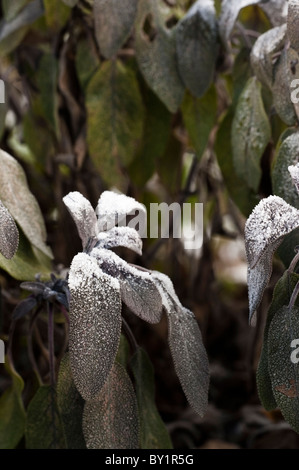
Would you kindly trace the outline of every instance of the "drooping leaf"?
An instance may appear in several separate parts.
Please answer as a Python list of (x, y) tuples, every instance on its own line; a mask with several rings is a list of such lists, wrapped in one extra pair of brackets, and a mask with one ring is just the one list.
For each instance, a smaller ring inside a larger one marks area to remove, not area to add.
[(111, 191), (104, 191), (100, 197), (95, 211), (98, 218), (98, 225), (99, 231), (106, 231), (112, 228), (118, 224), (122, 224), (123, 225), (129, 215), (135, 215), (136, 211), (141, 216), (143, 220), (146, 219), (146, 207), (131, 197)]
[(222, 41), (226, 44), (230, 36), (233, 29), (238, 16), (242, 8), (255, 4), (262, 3), (262, 0), (223, 0), (221, 6), (221, 11), (219, 21), (219, 31)]
[(288, 6), (288, 0), (270, 0), (260, 4), (260, 8), (265, 12), (270, 21), (273, 26), (279, 26), (285, 23), (287, 18)]
[(66, 447), (61, 418), (57, 404), (56, 391), (51, 385), (42, 385), (37, 391), (28, 406), (25, 434), (26, 440), (26, 449), (65, 449)]
[(143, 449), (172, 449), (172, 445), (171, 440), (165, 425), (161, 418), (155, 403), (155, 396), (154, 373), (153, 367), (147, 354), (142, 348), (138, 348), (131, 360), (130, 363), (134, 376), (136, 384), (136, 393), (139, 413), (140, 427), (140, 447)]
[(96, 50), (92, 41), (87, 37), (83, 37), (76, 45), (76, 52), (75, 63), (77, 75), (81, 86), (85, 92), (85, 90), (91, 78), (96, 71), (100, 64), (99, 58), (97, 57)]
[(0, 200), (0, 251), (5, 258), (9, 259), (13, 257), (18, 247), (19, 239), (19, 235), (17, 227), (11, 215)]
[(100, 267), (105, 273), (115, 278), (119, 281), (122, 301), (138, 316), (149, 323), (157, 323), (160, 321), (162, 312), (162, 303), (160, 294), (150, 272), (140, 270), (136, 267), (130, 265), (116, 254), (107, 250), (95, 248), (90, 254), (97, 259)]
[(208, 92), (201, 98), (196, 98), (187, 92), (181, 107), (184, 121), (189, 136), (190, 142), (195, 151), (198, 158), (201, 158), (206, 147), (212, 129), (216, 122), (217, 110), (217, 94), (214, 86), (212, 86)]
[(85, 400), (90, 400), (98, 394), (105, 382), (113, 365), (118, 348), (121, 331), (121, 303), (119, 282), (103, 272), (95, 259), (84, 253), (80, 253), (73, 258), (69, 274), (70, 307), (69, 347), (71, 368), (75, 384), (80, 393)]
[(22, 393), (24, 386), (24, 382), (22, 378), (8, 362), (4, 365), (12, 379), (12, 385), (4, 391), (0, 398), (0, 449), (13, 449), (17, 446), (24, 434), (26, 415), (22, 397)]
[(84, 401), (77, 389), (74, 383), (71, 371), (69, 353), (67, 352), (62, 359), (60, 363), (57, 385), (57, 404), (60, 411), (60, 414), (63, 425), (64, 432), (68, 449), (82, 449), (86, 448), (82, 427), (82, 419), (83, 415)]
[(278, 149), (275, 156), (271, 172), (272, 186), (274, 194), (279, 196), (291, 205), (299, 209), (299, 196), (294, 185), (293, 186), (290, 172), (288, 171), (288, 167), (297, 163), (299, 159), (299, 133), (295, 132), (284, 139)]
[(1, 168), (0, 177), (0, 199), (9, 211), (12, 216), (21, 228), (28, 239), (31, 243), (49, 257), (52, 258), (52, 254), (50, 249), (46, 244), (46, 230), (43, 217), (37, 201), (29, 189), (25, 173), (23, 169), (17, 161), (5, 151), (0, 150), (0, 164)]
[(185, 16), (179, 22), (176, 28), (176, 45), (177, 51), (179, 72), (185, 86), (194, 96), (199, 98), (203, 96), (210, 86), (213, 77), (218, 50), (218, 44), (217, 40), (218, 36), (216, 16), (214, 4), (213, 0), (198, 0), (192, 6)]
[(125, 247), (135, 252), (140, 255), (142, 255), (142, 240), (140, 236), (137, 231), (133, 228), (127, 227), (113, 227), (108, 231), (100, 232), (97, 237), (98, 240), (97, 247), (106, 249), (110, 249), (114, 247)]
[(108, 1), (104, 0), (94, 0), (93, 8), (95, 28), (95, 33), (99, 48), (105, 58), (109, 59), (116, 55), (118, 51), (123, 45), (128, 38), (133, 27), (134, 22), (137, 10), (137, 0), (123, 0), (120, 2), (117, 0), (112, 0)]
[(267, 198), (262, 199), (252, 212), (245, 225), (245, 245), (248, 264), (248, 284), (249, 306), (249, 322), (255, 321), (254, 315), (262, 297), (264, 291), (269, 281), (272, 271), (272, 262), (273, 254), (281, 243), (283, 238), (299, 226), (299, 211), (285, 202), (284, 200), (277, 196), (270, 196)]
[(42, 277), (49, 277), (52, 267), (49, 258), (47, 257), (37, 249), (36, 249), (29, 243), (28, 239), (24, 236), (22, 230), (19, 233), (19, 242), (18, 249), (14, 256), (9, 260), (0, 254), (0, 268), (6, 271), (14, 278), (22, 281), (35, 279), (36, 274), (40, 273)]
[(71, 215), (75, 223), (80, 237), (82, 241), (83, 249), (87, 247), (89, 240), (97, 237), (97, 218), (94, 210), (91, 204), (82, 194), (77, 191), (68, 193), (65, 197), (64, 195), (63, 201)]
[(251, 65), (255, 74), (259, 81), (260, 81), (271, 89), (274, 78), (274, 68), (275, 54), (281, 52), (284, 46), (286, 39), (286, 35), (287, 29), (285, 24), (271, 29), (260, 35), (256, 41), (252, 49), (250, 59)]
[(271, 380), (273, 392), (276, 402), (286, 420), (298, 434), (299, 430), (299, 416), (298, 412), (299, 406), (298, 359), (291, 357), (294, 350), (293, 340), (298, 348), (299, 339), (299, 321), (298, 323), (299, 308), (294, 306), (291, 310), (287, 305), (276, 311), (270, 324), (268, 335), (268, 355), (269, 373)]
[(15, 308), (13, 312), (12, 318), (13, 320), (17, 320), (23, 317), (28, 313), (37, 305), (37, 301), (35, 297), (33, 297), (29, 296), (29, 297), (19, 302)]
[(276, 284), (274, 290), (271, 304), (267, 313), (267, 317), (264, 332), (262, 348), (257, 370), (256, 375), (257, 388), (260, 400), (265, 409), (269, 411), (275, 409), (277, 406), (276, 400), (273, 393), (269, 371), (268, 350), (268, 341), (269, 329), (272, 319), (276, 312), (280, 310), (284, 306), (289, 304), (291, 294), (299, 278), (299, 276), (293, 273), (288, 273), (286, 270), (283, 275)]
[(290, 70), (290, 63), (289, 56), (290, 50), (284, 48), (281, 53), (274, 67), (274, 80), (272, 88), (273, 102), (276, 111), (279, 116), (288, 126), (292, 126), (296, 124), (297, 120), (294, 104), (291, 97), (291, 91), (292, 73)]
[(201, 333), (198, 324), (194, 315), (191, 311), (182, 306), (175, 292), (171, 281), (168, 276), (155, 271), (151, 273), (155, 279), (162, 298), (162, 302), (167, 316), (168, 324), (168, 340), (175, 368), (177, 374), (187, 399), (194, 410), (202, 417), (206, 412), (208, 403), (209, 375), (209, 364), (206, 350), (204, 346)]
[(95, 398), (86, 402), (84, 407), (83, 420), (83, 431), (86, 443), (88, 449), (137, 449), (139, 445), (138, 412), (136, 398), (133, 386), (129, 377), (124, 368), (117, 363), (115, 363), (103, 388)]
[(38, 100), (40, 104), (40, 108), (43, 116), (54, 132), (57, 132), (58, 110), (57, 85), (58, 73), (58, 65), (57, 60), (52, 52), (45, 53), (41, 58), (38, 65), (38, 69), (36, 72), (36, 81), (39, 91)]
[(248, 217), (258, 201), (258, 199), (252, 189), (248, 188), (248, 186), (235, 172), (233, 161), (233, 154), (231, 140), (231, 130), (234, 113), (231, 107), (220, 122), (219, 128), (217, 134), (215, 144), (215, 149), (217, 160), (221, 170), (228, 193), (231, 198), (243, 214)]
[(173, 31), (169, 31), (164, 27), (162, 14), (159, 10), (156, 0), (140, 0), (138, 6), (135, 30), (135, 39), (136, 43), (135, 47), (137, 60), (141, 71), (150, 88), (154, 91), (161, 100), (172, 113), (176, 112), (182, 101), (184, 93), (184, 87), (178, 71), (178, 67), (176, 53), (176, 46), (175, 35)]
[(59, 32), (65, 25), (70, 16), (71, 10), (67, 5), (60, 0), (43, 0), (45, 11), (45, 18), (47, 26), (53, 33)]
[(252, 75), (252, 70), (250, 62), (250, 54), (251, 50), (247, 47), (242, 47), (235, 59), (233, 64), (232, 75), (232, 106), (235, 108), (238, 102), (240, 96), (248, 80)]
[(141, 139), (143, 131), (144, 109), (138, 83), (134, 72), (119, 61), (106, 61), (100, 67), (89, 82), (86, 92), (86, 104), (88, 116), (87, 139), (91, 157), (96, 167), (105, 181), (113, 186), (117, 186), (117, 182), (121, 183), (123, 179), (122, 170), (131, 163), (135, 155), (136, 147)]
[(244, 89), (239, 98), (232, 125), (232, 146), (234, 167), (237, 175), (247, 182), (248, 187), (257, 192), (261, 178), (261, 159), (264, 151), (270, 140), (271, 132), (269, 121), (264, 108), (261, 92), (261, 85), (254, 76), (248, 80)]

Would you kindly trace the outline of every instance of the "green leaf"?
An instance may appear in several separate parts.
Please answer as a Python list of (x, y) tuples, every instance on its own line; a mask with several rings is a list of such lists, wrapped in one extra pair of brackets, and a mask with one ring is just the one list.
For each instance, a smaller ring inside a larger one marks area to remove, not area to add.
[(133, 372), (136, 384), (136, 392), (139, 412), (140, 426), (140, 440), (142, 449), (172, 449), (172, 444), (168, 432), (164, 423), (161, 418), (156, 406), (155, 399), (154, 370), (149, 358), (146, 352), (142, 348), (138, 348), (131, 360), (130, 364)]
[(24, 6), (30, 2), (30, 0), (2, 0), (2, 6), (4, 14), (5, 20), (9, 22), (10, 21), (15, 18), (15, 17), (20, 11)]
[(159, 10), (155, 0), (140, 0), (138, 4), (138, 9), (135, 28), (135, 45), (136, 55), (139, 67), (148, 85), (157, 95), (170, 111), (173, 113), (177, 111), (182, 101), (184, 94), (184, 86), (179, 74), (176, 53), (176, 47), (175, 34), (164, 27), (162, 14)]
[(248, 80), (244, 89), (239, 98), (232, 125), (232, 142), (233, 160), (236, 173), (241, 178), (247, 183), (248, 187), (256, 191), (258, 190), (261, 178), (261, 159), (264, 151), (270, 140), (271, 134), (271, 129), (268, 118), (265, 112), (261, 92), (261, 85), (254, 76)]
[(231, 140), (231, 131), (234, 114), (233, 110), (231, 107), (228, 112), (223, 116), (218, 129), (215, 144), (215, 151), (225, 184), (229, 195), (236, 205), (245, 216), (248, 217), (258, 201), (257, 195), (247, 186), (246, 182), (239, 178), (235, 171), (233, 161), (233, 154)]
[(291, 176), (288, 170), (288, 166), (298, 163), (299, 151), (299, 134), (298, 130), (285, 138), (281, 137), (282, 141), (278, 148), (273, 162), (271, 174), (273, 193), (279, 196), (299, 210), (299, 197), (294, 185), (293, 186)]
[(44, 5), (45, 9), (45, 15), (46, 23), (49, 29), (56, 33), (64, 27), (69, 18), (71, 10), (66, 4), (61, 2), (61, 0), (43, 0)]
[(288, 304), (290, 299), (291, 293), (299, 279), (299, 276), (293, 273), (289, 275), (286, 270), (281, 279), (277, 282), (273, 293), (272, 302), (268, 311), (266, 323), (264, 330), (263, 344), (256, 375), (257, 387), (258, 393), (262, 404), (266, 410), (271, 410), (277, 408), (277, 403), (272, 390), (271, 381), (268, 367), (268, 340), (270, 324), (276, 312), (280, 310), (283, 306)]
[(243, 47), (237, 55), (234, 62), (232, 72), (232, 84), (233, 88), (232, 93), (232, 104), (235, 109), (238, 102), (240, 96), (242, 92), (245, 87), (247, 82), (252, 75), (252, 71), (250, 63), (250, 49), (247, 47)]
[(0, 164), (1, 168), (0, 177), (0, 199), (9, 211), (26, 236), (33, 246), (37, 248), (47, 256), (52, 259), (52, 253), (50, 249), (46, 244), (46, 239), (47, 235), (43, 216), (37, 201), (29, 189), (26, 176), (24, 171), (20, 164), (12, 156), (0, 149)]
[(100, 174), (107, 183), (116, 186), (118, 181), (122, 181), (122, 169), (131, 163), (135, 155), (136, 147), (142, 138), (144, 115), (144, 109), (137, 81), (134, 73), (118, 61), (107, 61), (102, 64), (89, 83), (86, 92), (86, 104), (88, 115), (87, 139), (91, 156), (94, 163)]
[(17, 446), (24, 434), (26, 415), (22, 398), (22, 392), (24, 387), (24, 383), (22, 378), (8, 362), (5, 366), (12, 379), (12, 384), (8, 389), (4, 391), (0, 398), (0, 449), (13, 449)]
[(82, 429), (82, 421), (84, 402), (74, 383), (71, 371), (69, 357), (69, 353), (66, 353), (60, 363), (57, 385), (57, 404), (59, 409), (67, 445), (67, 449), (82, 449), (86, 448), (85, 442)]
[(184, 123), (188, 133), (191, 145), (194, 149), (199, 160), (202, 156), (207, 145), (211, 131), (216, 123), (217, 113), (217, 94), (214, 86), (212, 86), (202, 98), (196, 98), (190, 94), (186, 93), (181, 109), (182, 109)]
[(139, 446), (139, 435), (138, 414), (137, 401), (132, 383), (127, 373), (123, 367), (117, 363), (115, 363), (101, 392), (92, 400), (85, 402), (83, 418), (83, 430), (87, 448), (92, 449), (137, 449)]
[(215, 9), (213, 0), (198, 0), (193, 5), (185, 16), (179, 22), (176, 28), (176, 43), (179, 71), (181, 77), (187, 89), (195, 96), (199, 98), (203, 96), (210, 86), (213, 78), (216, 60), (218, 53), (218, 34)]
[(130, 347), (129, 343), (124, 334), (121, 334), (119, 346), (116, 358), (116, 360), (119, 364), (125, 368), (126, 368), (130, 357)]
[(172, 115), (165, 106), (151, 90), (147, 88), (143, 94), (146, 115), (145, 117), (143, 137), (135, 158), (129, 168), (129, 172), (134, 184), (142, 188), (154, 173), (157, 167), (158, 161), (164, 154), (171, 131), (171, 121)]
[(133, 27), (134, 22), (137, 10), (137, 0), (123, 0), (120, 2), (117, 0), (111, 0), (107, 2), (106, 0), (94, 0), (93, 8), (95, 28), (95, 33), (98, 45), (101, 52), (105, 58), (109, 59), (116, 55), (119, 49), (121, 48), (128, 38)]
[(58, 107), (57, 98), (57, 94), (56, 87), (57, 89), (58, 66), (57, 61), (53, 53), (49, 52), (42, 55), (42, 56), (38, 65), (38, 69), (36, 72), (36, 82), (39, 89), (39, 93), (38, 100), (40, 103), (41, 109), (43, 113), (43, 116), (50, 125), (55, 132), (56, 132), (58, 124), (57, 123), (57, 105)]
[(7, 260), (4, 256), (0, 254), (0, 268), (4, 270), (14, 278), (14, 279), (26, 281), (35, 279), (36, 274), (40, 273), (42, 277), (46, 278), (50, 277), (51, 267), (50, 259), (37, 249), (32, 246), (24, 235), (22, 231), (19, 231), (19, 244), (18, 249), (13, 258)]
[(298, 323), (299, 308), (295, 306), (291, 309), (286, 305), (276, 311), (270, 325), (268, 335), (268, 355), (269, 373), (271, 380), (273, 392), (277, 404), (286, 420), (298, 434), (299, 432), (299, 394), (298, 371), (298, 362), (297, 358), (291, 355), (294, 350), (293, 341), (295, 341), (298, 350), (299, 338), (299, 321)]
[(99, 58), (97, 56), (94, 46), (92, 42), (89, 37), (84, 37), (77, 43), (76, 48), (76, 52), (75, 63), (77, 75), (81, 86), (84, 92), (91, 78), (94, 74), (98, 68), (100, 64)]
[(25, 435), (26, 439), (26, 449), (65, 449), (66, 446), (61, 417), (58, 409), (55, 389), (49, 385), (42, 385), (37, 391), (33, 398), (28, 405)]

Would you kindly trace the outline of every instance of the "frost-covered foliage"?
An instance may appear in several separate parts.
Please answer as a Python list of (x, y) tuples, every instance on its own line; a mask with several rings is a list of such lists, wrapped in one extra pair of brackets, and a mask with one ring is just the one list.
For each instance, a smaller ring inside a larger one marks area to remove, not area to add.
[(121, 312), (121, 302), (125, 303), (133, 313), (149, 323), (159, 323), (164, 309), (168, 320), (170, 349), (173, 357), (175, 368), (189, 403), (201, 416), (205, 415), (208, 398), (209, 374), (208, 359), (197, 322), (193, 313), (182, 306), (174, 290), (171, 280), (166, 275), (153, 271), (148, 271), (129, 264), (109, 249), (113, 247), (124, 246), (141, 255), (142, 241), (136, 229), (127, 226), (116, 227), (117, 223), (123, 222), (124, 218), (137, 210), (145, 213), (144, 207), (132, 198), (106, 190), (100, 198), (96, 209), (78, 192), (69, 193), (63, 200), (74, 220), (81, 238), (84, 252), (76, 254), (71, 264), (68, 280), (70, 295), (70, 320), (69, 343), (70, 365), (76, 387), (85, 401), (84, 416), (85, 423), (84, 430), (87, 443), (92, 447), (101, 440), (96, 435), (92, 422), (93, 418), (89, 413), (93, 413), (97, 403), (103, 408), (103, 392), (108, 382), (115, 373), (115, 361), (120, 342), (122, 321)]

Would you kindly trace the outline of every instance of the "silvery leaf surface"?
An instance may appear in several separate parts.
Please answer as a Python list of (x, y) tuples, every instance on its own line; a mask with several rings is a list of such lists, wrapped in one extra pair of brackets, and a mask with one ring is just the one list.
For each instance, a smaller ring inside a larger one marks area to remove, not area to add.
[(15, 222), (13, 218), (10, 213), (0, 200), (0, 251), (5, 258), (10, 259), (12, 258), (17, 250), (19, 241), (19, 233)]
[(299, 226), (299, 211), (287, 203), (281, 198), (277, 196), (270, 196), (267, 198), (262, 199), (252, 212), (246, 222), (245, 229), (245, 244), (248, 266), (248, 275), (249, 311), (249, 318), (250, 322), (255, 319), (255, 312), (261, 300), (264, 291), (269, 281), (272, 271), (272, 261), (273, 255), (285, 236)]
[(288, 170), (290, 174), (294, 185), (299, 195), (299, 163), (296, 163), (296, 165), (290, 165), (288, 168)]
[(135, 252), (140, 255), (142, 255), (142, 240), (140, 236), (136, 230), (130, 227), (114, 227), (106, 232), (100, 232), (97, 237), (98, 241), (97, 246), (99, 248), (110, 249), (116, 247), (125, 247)]
[(168, 340), (175, 368), (177, 374), (185, 394), (191, 406), (200, 416), (204, 415), (207, 409), (208, 401), (209, 377), (209, 366), (207, 354), (199, 327), (193, 312), (183, 307), (174, 290), (173, 285), (169, 277), (153, 270), (152, 274), (161, 293), (163, 306), (167, 315), (168, 323)]
[(96, 209), (96, 214), (98, 218), (98, 225), (99, 231), (106, 231), (114, 227), (118, 224), (126, 225), (126, 218), (131, 215), (135, 215), (136, 211), (139, 214), (144, 222), (146, 219), (146, 210), (144, 206), (131, 197), (111, 191), (104, 191), (100, 197)]
[(117, 353), (121, 331), (121, 302), (119, 282), (101, 270), (96, 259), (84, 253), (79, 253), (73, 259), (69, 272), (70, 308), (69, 347), (71, 368), (75, 384), (82, 397), (86, 400), (94, 398), (102, 388), (111, 370)]
[(91, 238), (96, 238), (97, 234), (97, 218), (94, 210), (92, 206), (88, 200), (80, 193), (77, 191), (73, 191), (75, 192), (71, 192), (62, 199), (72, 217), (75, 223), (80, 237), (82, 241), (83, 249), (87, 248), (88, 242)]
[(91, 251), (91, 256), (97, 260), (102, 271), (118, 280), (120, 285), (120, 289), (122, 301), (131, 309), (133, 313), (149, 323), (159, 323), (162, 313), (162, 303), (161, 296), (151, 273), (149, 272), (140, 270), (129, 264), (113, 252), (103, 249), (96, 248)]

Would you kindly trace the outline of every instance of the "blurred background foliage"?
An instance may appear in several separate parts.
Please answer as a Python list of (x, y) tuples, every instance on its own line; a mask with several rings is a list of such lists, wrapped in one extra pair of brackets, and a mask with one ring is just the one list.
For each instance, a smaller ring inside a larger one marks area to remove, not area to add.
[[(61, 199), (70, 191), (79, 190), (95, 207), (102, 190), (115, 189), (135, 198), (147, 207), (154, 202), (204, 203), (204, 234), (202, 248), (186, 251), (180, 239), (144, 239), (143, 257), (124, 251), (122, 255), (129, 261), (151, 269), (158, 269), (171, 277), (182, 303), (194, 311), (202, 331), (211, 366), (210, 411), (205, 419), (200, 419), (190, 412), (175, 376), (167, 348), (165, 323), (148, 327), (128, 314), (128, 321), (148, 352), (155, 367), (157, 403), (161, 414), (168, 426), (175, 446), (237, 447), (298, 446), (298, 438), (282, 420), (279, 413), (263, 413), (256, 393), (255, 374), (262, 338), (261, 330), (247, 327), (248, 309), (243, 231), (246, 219), (260, 199), (272, 193), (271, 166), (283, 131), (290, 132), (290, 124), (277, 113), (270, 90), (257, 80), (250, 62), (252, 47), (261, 33), (286, 22), (285, 1), (256, 2), (233, 2), (202, 0), (127, 0), (106, 2), (94, 0), (2, 0), (0, 31), (0, 77), (5, 83), (6, 100), (0, 107), (0, 147), (15, 158), (24, 170), (30, 190), (38, 202), (45, 225), (47, 246), (50, 252), (42, 253), (22, 231), (18, 256), (28, 269), (17, 266), (18, 273), (1, 263), (2, 309), (0, 316), (0, 335), (7, 342), (9, 338), (10, 313), (24, 294), (19, 287), (19, 281), (33, 279), (35, 272), (59, 274), (68, 267), (74, 255), (81, 250), (80, 239)], [(18, 327), (14, 348), (14, 359), (27, 384), (22, 392), (25, 405), (30, 400), (35, 379), (25, 347), (29, 324), (24, 320)], [(41, 375), (47, 376), (46, 353), (42, 346), (45, 324), (41, 324), (33, 339), (33, 348)], [(57, 355), (65, 346), (65, 331), (57, 318)], [(10, 384), (9, 374), (0, 374), (0, 392)], [(276, 262), (273, 277), (281, 273), (280, 261)], [(226, 18), (219, 22), (222, 5)], [(280, 438), (283, 431), (288, 437), (287, 443)], [(255, 142), (252, 129), (260, 134)], [(0, 166), (0, 171), (5, 179), (5, 168)]]

